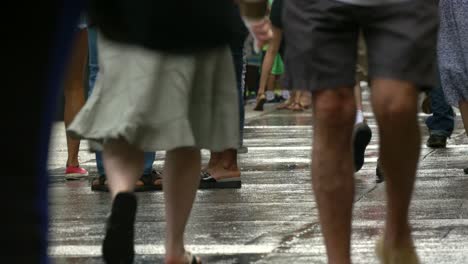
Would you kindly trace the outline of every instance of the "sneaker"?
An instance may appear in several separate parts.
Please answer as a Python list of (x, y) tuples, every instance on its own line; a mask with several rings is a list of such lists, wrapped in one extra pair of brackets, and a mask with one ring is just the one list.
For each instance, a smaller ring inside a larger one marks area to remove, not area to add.
[(372, 132), (369, 126), (364, 122), (357, 124), (354, 129), (354, 158), (355, 172), (359, 171), (362, 167), (364, 163), (365, 151), (372, 137)]
[(465, 168), (464, 171), (465, 174), (468, 174), (468, 168)]
[(68, 180), (74, 180), (79, 179), (85, 177), (87, 177), (89, 174), (87, 170), (79, 166), (67, 166), (65, 172), (65, 178)]
[(137, 201), (136, 196), (132, 193), (118, 193), (114, 200), (112, 207), (111, 215), (109, 216), (106, 228), (106, 234), (103, 242), (102, 251), (105, 263), (111, 263), (128, 264), (133, 263), (135, 253), (134, 250), (134, 225), (137, 208)]
[(430, 136), (427, 141), (427, 147), (434, 148), (446, 148), (447, 141), (447, 137), (439, 135), (430, 135)]
[(274, 92), (270, 91), (267, 91), (265, 92), (266, 100), (268, 103), (274, 102), (274, 101), (276, 97)]

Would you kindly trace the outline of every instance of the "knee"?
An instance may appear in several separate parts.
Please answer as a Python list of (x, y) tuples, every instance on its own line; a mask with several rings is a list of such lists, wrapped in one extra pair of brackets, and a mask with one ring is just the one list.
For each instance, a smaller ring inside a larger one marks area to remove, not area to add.
[(374, 101), (374, 110), (377, 117), (379, 120), (387, 122), (394, 120), (406, 120), (415, 116), (417, 112), (417, 107), (416, 100), (411, 97), (402, 95), (392, 94), (393, 95), (385, 96), (381, 97)]
[(338, 89), (336, 90), (323, 91), (315, 93), (313, 97), (314, 104), (314, 117), (316, 121), (320, 122), (324, 122), (330, 124), (342, 125), (349, 122), (354, 122), (355, 112), (356, 107), (355, 100), (352, 89)]

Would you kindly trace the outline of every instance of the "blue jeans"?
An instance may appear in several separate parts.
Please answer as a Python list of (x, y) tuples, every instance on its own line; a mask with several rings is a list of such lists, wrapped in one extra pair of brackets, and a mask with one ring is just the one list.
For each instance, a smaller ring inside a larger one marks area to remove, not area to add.
[[(88, 30), (89, 61), (88, 65), (89, 69), (89, 95), (91, 94), (95, 84), (99, 70), (98, 58), (97, 41), (97, 30), (93, 27), (89, 27)], [(150, 174), (152, 170), (152, 166), (154, 162), (155, 158), (155, 152), (145, 152), (144, 157), (144, 174)], [(102, 152), (96, 152), (96, 162), (97, 168), (99, 175), (104, 175), (105, 171), (103, 163)]]
[(239, 146), (243, 146), (243, 137), (245, 118), (244, 98), (243, 94), (244, 88), (245, 64), (244, 51), (244, 41), (240, 41), (237, 43), (232, 43), (230, 46), (235, 68), (236, 79), (237, 85), (239, 105), (239, 117), (240, 125), (239, 123), (240, 139)]
[(431, 106), (433, 114), (426, 119), (426, 124), (429, 130), (431, 135), (438, 135), (448, 137), (450, 137), (454, 129), (454, 113), (452, 108), (446, 101), (441, 85), (440, 80), (437, 86), (431, 90), (430, 94), (431, 100)]

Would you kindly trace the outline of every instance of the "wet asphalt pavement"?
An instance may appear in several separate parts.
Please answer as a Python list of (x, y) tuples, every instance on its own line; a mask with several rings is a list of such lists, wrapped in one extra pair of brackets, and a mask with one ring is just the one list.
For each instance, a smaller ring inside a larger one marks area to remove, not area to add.
[[(242, 168), (242, 190), (200, 190), (187, 229), (186, 242), (189, 249), (202, 257), (205, 263), (326, 263), (325, 251), (318, 222), (316, 205), (312, 194), (309, 170), (312, 123), (311, 112), (299, 113), (275, 111), (271, 105), (266, 112), (259, 114), (248, 110), (244, 144), (249, 148), (249, 153), (240, 155), (239, 161)], [(446, 149), (429, 149), (423, 144), (421, 159), (411, 211), (411, 216), (417, 249), (423, 263), (468, 264), (468, 175), (464, 175), (462, 168), (467, 166), (468, 140), (462, 128), (461, 118), (457, 115), (455, 131)], [(105, 220), (110, 208), (110, 196), (106, 193), (91, 192), (88, 180), (65, 181), (63, 175), (66, 153), (63, 124), (59, 123), (54, 129), (49, 166), (51, 173), (50, 198), (50, 254), (55, 263), (102, 263), (100, 256), (100, 245), (103, 238)], [(362, 170), (356, 174), (356, 195), (354, 209), (353, 236), (353, 263), (377, 263), (374, 253), (374, 243), (381, 233), (385, 211), (385, 184), (375, 184), (375, 170), (378, 153), (376, 125), (366, 100), (365, 113), (374, 135), (366, 154), (366, 161)], [(136, 263), (162, 263), (164, 221), (162, 192), (139, 193), (139, 206), (136, 227)], [(82, 165), (90, 171), (91, 177), (96, 174), (94, 155), (87, 151), (87, 144), (83, 142), (80, 157)], [(423, 122), (426, 115), (420, 114), (423, 143), (427, 138), (427, 130)], [(163, 153), (158, 153), (154, 168), (162, 169)], [(204, 151), (204, 163), (209, 158)]]

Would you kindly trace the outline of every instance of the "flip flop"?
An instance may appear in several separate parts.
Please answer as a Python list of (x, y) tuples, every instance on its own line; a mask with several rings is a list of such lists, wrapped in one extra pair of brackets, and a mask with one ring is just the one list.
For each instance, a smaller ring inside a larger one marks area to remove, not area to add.
[(200, 185), (199, 188), (202, 189), (240, 189), (241, 187), (241, 179), (240, 177), (236, 177), (217, 180), (208, 172), (205, 171), (201, 173)]

